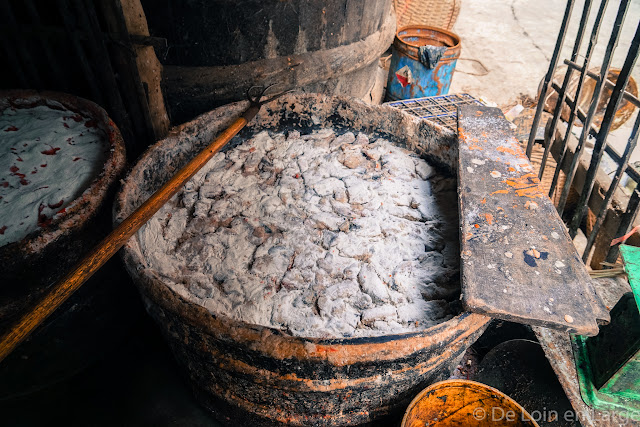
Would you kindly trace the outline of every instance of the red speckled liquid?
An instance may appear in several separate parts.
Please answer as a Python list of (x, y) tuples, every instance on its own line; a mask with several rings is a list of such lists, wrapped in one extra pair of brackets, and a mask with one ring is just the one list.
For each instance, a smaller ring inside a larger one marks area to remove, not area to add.
[(7, 108), (0, 113), (0, 246), (15, 242), (40, 229), (50, 227), (55, 217), (65, 213), (67, 208), (81, 195), (101, 171), (108, 152), (109, 146), (105, 133), (98, 128), (95, 120), (67, 110), (41, 106), (30, 108)]

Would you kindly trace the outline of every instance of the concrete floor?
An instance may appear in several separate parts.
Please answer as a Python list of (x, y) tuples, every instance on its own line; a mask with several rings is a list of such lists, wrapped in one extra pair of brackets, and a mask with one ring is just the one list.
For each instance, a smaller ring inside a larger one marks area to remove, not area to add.
[(196, 402), (187, 383), (158, 330), (149, 317), (142, 313), (144, 307), (139, 303), (140, 321), (131, 326), (128, 337), (90, 367), (74, 377), (33, 394), (7, 401), (0, 401), (1, 425), (16, 427), (57, 426), (75, 427), (86, 426), (104, 427), (117, 426), (173, 426), (218, 427), (222, 426), (204, 409)]

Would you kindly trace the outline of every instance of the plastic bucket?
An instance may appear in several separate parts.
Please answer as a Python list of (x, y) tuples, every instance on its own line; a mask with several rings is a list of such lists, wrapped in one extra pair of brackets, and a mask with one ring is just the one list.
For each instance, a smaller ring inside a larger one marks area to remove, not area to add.
[(461, 51), (460, 38), (455, 34), (447, 30), (424, 26), (408, 26), (400, 29), (396, 34), (393, 45), (392, 56), (387, 84), (387, 101), (443, 95), (448, 93), (455, 67)]
[(402, 422), (401, 427), (422, 427), (426, 426), (435, 427), (461, 426), (472, 427), (498, 426), (521, 427), (519, 426), (538, 427), (537, 423), (525, 409), (512, 399), (495, 388), (474, 381), (462, 380), (449, 380), (433, 384), (419, 393), (409, 405)]

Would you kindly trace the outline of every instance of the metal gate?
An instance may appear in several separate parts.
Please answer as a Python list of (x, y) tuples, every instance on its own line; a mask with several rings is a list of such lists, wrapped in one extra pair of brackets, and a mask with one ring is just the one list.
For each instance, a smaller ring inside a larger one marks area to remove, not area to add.
[[(622, 196), (627, 207), (617, 206), (615, 237), (625, 235), (634, 223), (640, 204), (640, 173), (628, 163), (637, 143), (640, 118), (638, 114), (623, 153), (619, 153), (606, 142), (622, 103), (628, 103), (633, 107), (640, 108), (640, 101), (627, 89), (631, 74), (638, 58), (640, 42), (640, 27), (637, 16), (626, 16), (631, 0), (621, 0), (618, 5), (612, 32), (609, 37), (603, 59), (598, 72), (594, 72), (591, 62), (609, 0), (601, 0), (593, 23), (589, 24), (593, 0), (584, 0), (580, 21), (570, 58), (563, 61), (566, 68), (565, 76), (560, 76), (558, 65), (567, 34), (570, 21), (574, 16), (574, 0), (568, 0), (564, 16), (548, 71), (541, 86), (539, 100), (526, 151), (530, 159), (536, 140), (536, 136), (549, 95), (553, 95), (555, 102), (551, 109), (552, 118), (547, 122), (542, 143), (544, 150), (539, 172), (540, 180), (547, 173), (553, 173), (549, 196), (553, 199), (556, 192), (556, 206), (559, 214), (565, 218), (571, 237), (575, 237), (587, 214), (591, 216), (590, 226), (584, 229), (587, 241), (582, 254), (583, 261), (587, 261), (597, 241), (607, 214), (611, 212), (614, 195), (621, 195), (621, 182), (625, 173), (634, 183), (631, 195)], [(624, 25), (635, 26), (636, 30), (623, 65), (614, 82), (610, 80), (611, 63)], [(605, 154), (612, 159), (616, 166), (612, 177), (603, 179), (601, 160)], [(618, 256), (618, 247), (607, 244), (605, 261), (609, 263), (615, 262)], [(580, 187), (577, 203), (572, 211), (567, 211), (567, 201), (572, 190)], [(596, 186), (604, 191), (600, 194), (599, 209), (589, 205)], [(558, 164), (553, 172), (544, 169), (551, 153)], [(588, 78), (596, 81), (592, 94), (584, 92)], [(572, 129), (575, 123), (582, 123), (582, 129), (578, 137), (573, 136)], [(578, 183), (575, 176), (582, 162), (586, 171)], [(590, 160), (586, 148), (590, 139), (593, 144)], [(580, 51), (587, 34), (588, 45), (585, 52)], [(604, 110), (604, 115), (597, 119), (595, 113)]]

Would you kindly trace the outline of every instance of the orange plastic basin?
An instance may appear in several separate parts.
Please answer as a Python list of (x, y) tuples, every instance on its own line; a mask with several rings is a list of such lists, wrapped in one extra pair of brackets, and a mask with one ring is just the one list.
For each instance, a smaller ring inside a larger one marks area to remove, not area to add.
[(525, 409), (512, 399), (498, 390), (483, 384), (466, 380), (449, 380), (433, 384), (418, 394), (409, 405), (402, 422), (401, 427), (433, 427), (464, 426), (469, 427), (502, 426), (519, 427), (517, 426), (539, 427), (536, 422)]

